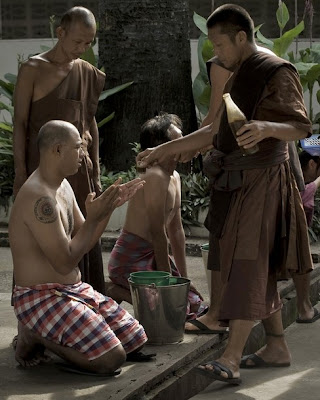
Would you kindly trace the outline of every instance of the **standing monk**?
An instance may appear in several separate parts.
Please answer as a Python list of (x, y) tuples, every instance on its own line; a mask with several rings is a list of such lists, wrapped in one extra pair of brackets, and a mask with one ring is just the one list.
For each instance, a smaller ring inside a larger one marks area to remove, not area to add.
[[(73, 7), (63, 15), (60, 25), (57, 29), (58, 42), (51, 50), (32, 57), (22, 64), (18, 74), (14, 98), (14, 128), (13, 132), (15, 173), (14, 194), (16, 195), (27, 178), (39, 166), (39, 154), (36, 142), (40, 127), (50, 120), (54, 119), (65, 120), (75, 125), (81, 135), (85, 157), (78, 173), (68, 179), (75, 193), (77, 201), (83, 214), (85, 215), (85, 200), (90, 190), (86, 176), (87, 170), (93, 184), (93, 189), (99, 196), (101, 192), (99, 162), (99, 142), (97, 125), (94, 117), (96, 112), (100, 94), (104, 85), (105, 75), (94, 66), (78, 58), (92, 45), (96, 32), (96, 21), (91, 11), (82, 7)], [(90, 252), (83, 257), (79, 264), (84, 281), (90, 283), (95, 289), (104, 294), (105, 290), (102, 259), (100, 245), (98, 242)]]
[[(226, 68), (235, 70), (225, 89), (241, 107), (249, 122), (237, 130), (235, 139), (228, 124), (226, 110), (212, 124), (184, 137), (138, 154), (138, 165), (142, 168), (174, 155), (177, 160), (184, 157), (185, 153), (198, 150), (213, 144), (211, 156), (207, 161), (210, 167), (212, 188), (209, 213), (206, 224), (211, 233), (209, 255), (215, 270), (221, 270), (221, 278), (224, 285), (218, 320), (229, 323), (230, 334), (227, 346), (220, 358), (200, 366), (197, 370), (213, 379), (235, 384), (241, 383), (239, 368), (284, 367), (291, 365), (291, 356), (284, 337), (281, 315), (282, 304), (277, 289), (277, 277), (290, 277), (290, 272), (305, 274), (313, 268), (309, 246), (306, 222), (298, 189), (289, 163), (288, 146), (287, 142), (307, 137), (312, 129), (304, 104), (299, 75), (292, 64), (275, 56), (259, 52), (254, 42), (254, 24), (249, 14), (241, 6), (226, 4), (216, 9), (207, 21), (208, 36), (214, 46), (216, 55)], [(255, 320), (263, 320), (266, 336), (266, 345), (256, 353), (242, 358), (242, 352)], [(242, 157), (239, 146), (249, 149), (259, 143), (259, 152)]]

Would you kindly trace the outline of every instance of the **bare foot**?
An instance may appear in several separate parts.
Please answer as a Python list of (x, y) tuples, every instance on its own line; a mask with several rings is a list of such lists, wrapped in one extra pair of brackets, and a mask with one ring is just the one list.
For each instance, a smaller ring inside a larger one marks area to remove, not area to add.
[(299, 307), (299, 319), (302, 320), (312, 320), (315, 314), (315, 311), (311, 304), (308, 306), (302, 307), (304, 306)]
[(38, 342), (35, 335), (31, 331), (25, 327), (19, 322), (18, 327), (18, 335), (13, 339), (12, 346), (16, 338), (15, 357), (16, 361), (23, 367), (31, 367), (37, 365), (42, 361), (47, 362), (51, 360), (51, 358), (44, 354), (45, 347)]
[[(219, 321), (214, 319), (209, 315), (206, 314), (196, 319), (205, 325), (208, 329), (213, 330), (221, 331), (221, 333), (224, 333), (228, 331), (228, 329), (229, 328), (220, 326), (220, 322)], [(200, 329), (196, 327), (196, 326), (190, 323), (186, 322), (185, 325), (185, 330), (191, 331), (194, 330), (196, 331)]]

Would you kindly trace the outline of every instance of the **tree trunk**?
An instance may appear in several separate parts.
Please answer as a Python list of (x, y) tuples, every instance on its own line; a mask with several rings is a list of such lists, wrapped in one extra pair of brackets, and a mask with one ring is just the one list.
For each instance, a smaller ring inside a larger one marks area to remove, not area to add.
[(192, 94), (191, 67), (191, 55), (190, 50), (188, 0), (99, 0), (100, 13), (99, 24), (99, 64), (104, 66), (106, 74), (106, 87), (111, 88), (129, 81), (134, 81), (133, 85), (123, 91), (108, 98), (100, 104), (99, 119), (115, 110), (115, 118), (100, 129), (100, 134), (103, 139), (101, 146), (101, 158), (108, 170), (127, 170), (134, 161), (134, 155), (131, 149), (130, 142), (139, 142), (140, 128), (143, 123), (160, 111), (165, 111), (177, 114), (183, 120), (184, 132), (189, 133), (197, 129), (196, 116)]

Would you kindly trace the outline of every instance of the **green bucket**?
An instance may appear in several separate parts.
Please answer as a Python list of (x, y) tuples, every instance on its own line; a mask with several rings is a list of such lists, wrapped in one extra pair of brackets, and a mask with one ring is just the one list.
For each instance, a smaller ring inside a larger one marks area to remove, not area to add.
[(130, 279), (133, 283), (138, 284), (154, 284), (157, 286), (164, 286), (169, 285), (169, 277), (172, 275), (168, 272), (162, 271), (138, 271), (140, 272), (136, 272), (130, 273)]
[(204, 251), (209, 251), (209, 243), (208, 243), (201, 245), (201, 250)]

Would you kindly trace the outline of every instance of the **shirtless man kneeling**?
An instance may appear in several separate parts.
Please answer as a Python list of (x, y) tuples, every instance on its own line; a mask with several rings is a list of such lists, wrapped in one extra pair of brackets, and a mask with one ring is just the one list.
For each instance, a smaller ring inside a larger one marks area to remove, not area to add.
[(78, 264), (83, 255), (88, 252), (101, 236), (114, 209), (128, 200), (145, 184), (140, 178), (121, 185), (119, 180), (96, 198), (94, 191), (89, 194), (86, 201), (87, 218), (84, 219), (69, 183), (65, 178), (77, 172), (83, 160), (82, 143), (78, 130), (68, 122), (54, 120), (46, 123), (39, 131), (38, 144), (40, 155), (40, 165), (22, 187), (15, 200), (9, 223), (9, 235), (14, 267), (15, 285), (13, 294), (14, 308), (18, 321), (18, 339), (15, 359), (24, 367), (36, 365), (44, 358), (36, 354), (39, 347), (48, 349), (84, 372), (112, 375), (125, 362), (127, 353), (134, 356), (147, 340), (143, 327), (111, 298), (102, 295), (94, 290), (89, 284), (82, 282)]
[[(156, 270), (169, 272), (173, 275), (187, 277), (187, 270), (185, 250), (185, 236), (181, 220), (181, 185), (179, 173), (175, 169), (178, 162), (172, 159), (141, 172), (140, 176), (145, 182), (143, 189), (133, 198), (129, 202), (124, 227), (111, 253), (108, 266), (109, 276), (113, 284), (107, 283), (107, 294), (119, 302), (123, 301), (132, 302), (128, 279), (131, 272)], [(174, 114), (163, 113), (143, 123), (140, 136), (140, 142), (142, 150), (182, 137), (182, 122), (178, 116)], [(191, 282), (188, 298), (187, 314), (186, 318), (191, 319), (195, 318), (207, 309), (202, 302), (203, 298)], [(172, 257), (169, 253), (169, 242), (172, 253)]]

